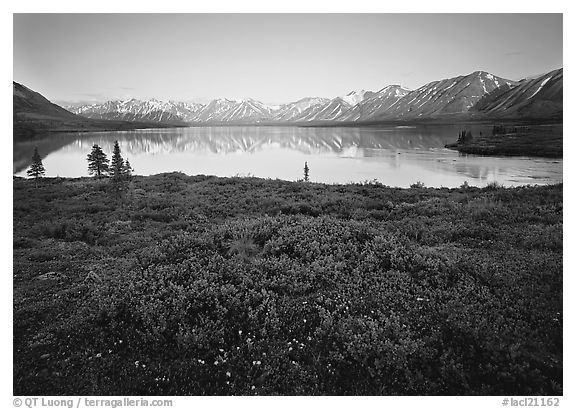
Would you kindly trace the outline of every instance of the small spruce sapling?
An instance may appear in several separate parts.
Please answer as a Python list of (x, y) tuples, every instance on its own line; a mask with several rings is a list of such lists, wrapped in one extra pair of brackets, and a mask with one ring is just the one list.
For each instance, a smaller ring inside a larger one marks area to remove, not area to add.
[(123, 169), (123, 174), (126, 178), (130, 178), (132, 175), (134, 171), (130, 164), (130, 163), (128, 159), (126, 159)]
[(32, 158), (32, 163), (27, 171), (27, 175), (30, 177), (34, 177), (36, 179), (45, 175), (45, 169), (44, 167), (40, 156), (38, 152), (37, 147), (35, 147), (34, 150)]

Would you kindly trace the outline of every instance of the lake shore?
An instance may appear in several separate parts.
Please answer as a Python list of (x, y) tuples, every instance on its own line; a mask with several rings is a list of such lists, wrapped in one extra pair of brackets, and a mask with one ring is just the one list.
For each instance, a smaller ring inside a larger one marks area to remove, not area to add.
[(378, 183), (336, 185), (251, 178), (224, 178), (173, 173), (146, 177), (136, 176), (127, 184), (115, 185), (107, 178), (48, 178), (37, 181), (14, 178), (13, 228), (14, 395), (303, 395), (562, 395), (562, 271), (563, 185), (504, 188), (492, 184), (485, 188), (390, 188)]
[(473, 139), (463, 142), (456, 142), (451, 144), (447, 144), (446, 148), (454, 149), (462, 153), (489, 156), (518, 156), (541, 157), (559, 159), (563, 157), (563, 138), (561, 125), (556, 125), (554, 129), (550, 131), (546, 128), (531, 126), (521, 126), (520, 131), (501, 134), (487, 134), (473, 135)]
[(19, 118), (14, 121), (13, 128), (13, 142), (21, 142), (32, 141), (49, 137), (55, 134), (66, 134), (96, 132), (125, 131), (148, 129), (163, 129), (170, 128), (187, 127), (187, 124), (175, 124), (156, 122), (128, 121), (112, 120), (100, 120), (88, 118), (82, 118), (82, 120), (57, 121), (55, 120), (50, 121), (45, 119), (41, 120), (21, 119)]
[[(357, 128), (249, 127), (177, 128), (172, 129), (72, 134), (55, 134), (43, 139), (14, 143), (13, 150), (14, 173), (22, 177), (30, 163), (34, 148), (38, 148), (48, 176), (78, 177), (86, 175), (86, 157), (93, 144), (97, 144), (109, 155), (114, 143), (118, 141), (124, 156), (129, 158), (140, 174), (147, 175), (178, 170), (188, 174), (210, 174), (222, 176), (243, 175), (255, 175), (286, 180), (296, 180), (302, 177), (302, 170), (305, 162), (309, 164), (311, 179), (316, 182), (333, 183), (361, 182), (377, 180), (388, 185), (407, 187), (419, 180), (427, 186), (458, 187), (466, 181), (473, 186), (482, 186), (491, 181), (495, 181), (506, 186), (557, 183), (562, 181), (562, 161), (550, 160), (543, 161), (540, 157), (521, 158), (507, 157), (486, 158), (475, 155), (461, 155), (453, 150), (445, 149), (445, 145), (455, 141), (462, 129), (458, 126)], [(491, 127), (466, 127), (476, 135), (490, 131)]]

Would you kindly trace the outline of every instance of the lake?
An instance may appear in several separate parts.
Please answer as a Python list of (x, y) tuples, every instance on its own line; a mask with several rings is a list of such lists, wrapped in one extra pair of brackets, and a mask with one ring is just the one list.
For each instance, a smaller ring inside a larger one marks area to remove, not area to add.
[[(14, 175), (24, 176), (31, 161), (34, 146), (38, 146), (46, 171), (46, 176), (77, 177), (88, 175), (86, 157), (94, 143), (100, 145), (110, 158), (114, 142), (118, 139), (124, 159), (128, 158), (137, 175), (146, 175), (176, 171), (191, 175), (199, 174), (223, 176), (251, 176), (289, 180), (303, 179), (304, 162), (308, 162), (311, 182), (339, 183), (377, 181), (390, 186), (407, 187), (418, 181), (430, 187), (458, 187), (466, 181), (472, 186), (483, 186), (494, 181), (506, 186), (558, 183), (562, 181), (562, 159), (519, 157), (483, 157), (463, 154), (444, 148), (445, 144), (454, 142), (464, 125), (428, 126), (335, 127), (325, 128), (273, 126), (196, 127), (107, 132), (56, 134), (44, 139), (15, 143), (13, 154)], [(491, 127), (467, 126), (473, 133), (490, 131)]]

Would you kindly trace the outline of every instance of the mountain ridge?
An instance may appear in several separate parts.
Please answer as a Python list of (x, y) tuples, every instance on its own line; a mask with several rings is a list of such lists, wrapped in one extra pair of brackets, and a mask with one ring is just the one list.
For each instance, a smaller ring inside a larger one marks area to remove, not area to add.
[[(15, 117), (15, 129), (22, 119), (50, 114), (71, 121), (81, 128), (94, 126), (94, 122), (85, 124), (84, 119), (105, 121), (109, 124), (114, 121), (133, 123), (141, 122), (162, 126), (178, 126), (242, 124), (287, 124), (304, 125), (392, 122), (421, 121), (454, 121), (492, 119), (535, 119), (542, 120), (562, 118), (563, 67), (535, 78), (528, 77), (520, 81), (509, 80), (484, 71), (475, 71), (469, 74), (430, 82), (414, 90), (397, 85), (388, 85), (377, 91), (363, 90), (354, 90), (331, 99), (320, 97), (305, 97), (293, 102), (274, 106), (252, 99), (215, 99), (205, 104), (170, 100), (162, 101), (153, 98), (148, 100), (131, 99), (110, 101), (100, 104), (58, 107), (37, 93), (26, 102), (20, 99), (20, 93), (35, 93), (24, 86), (14, 91)], [(41, 100), (41, 107), (32, 115), (34, 106), (32, 102)], [(57, 121), (47, 122), (58, 130), (62, 128)]]
[(132, 121), (115, 121), (92, 119), (77, 115), (51, 102), (39, 93), (13, 80), (13, 138), (23, 139), (34, 138), (38, 135), (53, 132), (73, 132), (96, 131), (126, 130), (139, 128), (164, 127), (168, 125), (158, 122)]
[(498, 93), (490, 94), (478, 102), (473, 109), (473, 113), (477, 112), (481, 114), (503, 119), (517, 117), (562, 119), (563, 115), (563, 69), (561, 68), (534, 78), (528, 78), (522, 81), (518, 82), (517, 86), (507, 89), (503, 89)]

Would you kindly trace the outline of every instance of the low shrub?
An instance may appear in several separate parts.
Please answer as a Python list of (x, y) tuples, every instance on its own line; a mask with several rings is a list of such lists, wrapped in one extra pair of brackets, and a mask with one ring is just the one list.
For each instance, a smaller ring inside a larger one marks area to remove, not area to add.
[[(14, 355), (14, 394), (141, 395), (321, 395), (562, 395), (562, 236), (561, 187), (510, 189), (394, 189), (372, 184), (333, 186), (238, 178), (226, 179), (177, 175), (172, 182), (169, 175), (134, 179), (134, 188), (147, 192), (112, 207), (103, 196), (93, 196), (103, 211), (62, 217), (61, 211), (79, 204), (89, 185), (52, 187), (54, 208), (46, 208), (28, 181), (16, 181), (15, 200), (28, 203), (29, 212), (15, 214)], [(33, 278), (48, 271), (64, 280), (41, 280)]]

